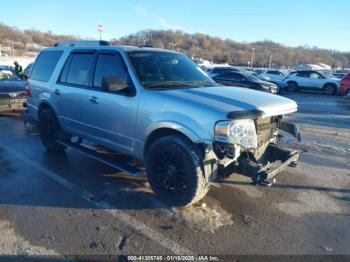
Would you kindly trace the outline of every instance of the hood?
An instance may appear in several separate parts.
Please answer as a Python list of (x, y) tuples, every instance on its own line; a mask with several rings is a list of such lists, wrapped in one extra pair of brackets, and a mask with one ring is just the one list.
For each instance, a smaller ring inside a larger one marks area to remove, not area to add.
[(228, 115), (228, 113), (240, 111), (254, 111), (258, 110), (263, 112), (262, 116), (264, 117), (288, 114), (297, 111), (297, 106), (296, 101), (276, 95), (250, 89), (228, 86), (219, 86), (215, 87), (209, 87), (185, 89), (167, 90), (160, 91), (158, 92), (176, 97), (187, 103), (197, 103), (198, 105), (205, 106)]
[(0, 93), (5, 93), (20, 92), (24, 92), (25, 90), (25, 81), (18, 80), (20, 81), (0, 81)]
[(266, 81), (259, 79), (259, 81), (253, 81), (256, 83), (261, 84), (267, 86), (271, 86), (274, 85), (272, 86), (276, 85), (271, 82)]

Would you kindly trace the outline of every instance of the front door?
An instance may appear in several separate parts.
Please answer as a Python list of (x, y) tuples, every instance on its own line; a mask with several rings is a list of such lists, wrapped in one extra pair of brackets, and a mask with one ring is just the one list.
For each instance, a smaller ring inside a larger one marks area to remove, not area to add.
[[(136, 117), (138, 105), (138, 97), (126, 66), (119, 52), (115, 51), (99, 51), (97, 57), (91, 86), (87, 91), (87, 95), (85, 99), (87, 119), (85, 124), (88, 126), (90, 139), (100, 144), (123, 153), (132, 153), (134, 146), (134, 140), (136, 121)], [(102, 89), (102, 83), (105, 78), (118, 77), (128, 86), (126, 90), (112, 92), (106, 91)]]

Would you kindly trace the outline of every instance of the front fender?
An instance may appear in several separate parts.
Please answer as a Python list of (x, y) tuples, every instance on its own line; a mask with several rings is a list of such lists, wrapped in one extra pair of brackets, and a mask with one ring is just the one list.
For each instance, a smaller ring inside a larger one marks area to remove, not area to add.
[(181, 114), (177, 112), (172, 112), (166, 111), (168, 112), (163, 112), (159, 114), (155, 117), (153, 117), (152, 122), (147, 126), (145, 134), (145, 139), (154, 131), (160, 128), (168, 128), (173, 129), (182, 133), (188, 137), (192, 142), (197, 143), (200, 141), (213, 140), (211, 135), (214, 129), (214, 123), (210, 123), (210, 121), (203, 121), (203, 119), (197, 121), (190, 116), (189, 115)]
[(166, 128), (175, 130), (183, 134), (187, 137), (193, 142), (196, 143), (202, 140), (200, 138), (197, 134), (197, 133), (190, 129), (190, 128), (179, 123), (168, 121), (161, 121), (163, 122), (159, 122), (155, 123), (146, 130), (146, 141), (150, 135), (155, 131), (159, 129)]

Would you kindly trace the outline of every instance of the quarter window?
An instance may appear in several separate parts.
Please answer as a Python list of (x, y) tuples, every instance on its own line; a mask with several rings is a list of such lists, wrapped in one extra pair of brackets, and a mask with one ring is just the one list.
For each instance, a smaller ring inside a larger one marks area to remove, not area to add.
[(46, 82), (49, 81), (50, 78), (63, 52), (61, 51), (45, 51), (41, 52), (37, 59), (31, 72), (30, 79)]

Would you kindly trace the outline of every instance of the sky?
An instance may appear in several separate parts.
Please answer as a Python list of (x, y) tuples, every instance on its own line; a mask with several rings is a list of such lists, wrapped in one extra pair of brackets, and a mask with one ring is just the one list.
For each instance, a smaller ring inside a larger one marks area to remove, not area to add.
[(22, 29), (37, 29), (43, 31), (51, 30), (53, 33), (77, 35), (84, 38), (98, 38), (97, 24), (103, 24), (104, 28), (103, 37), (106, 40), (132, 34), (144, 29), (182, 30), (189, 33), (199, 32), (224, 39), (228, 38), (239, 42), (250, 42), (262, 40), (271, 40), (289, 46), (300, 46), (305, 45), (342, 51), (350, 51), (350, 21), (349, 17), (350, 7), (350, 0), (237, 0), (147, 0), (131, 0), (127, 1), (109, 0), (58, 0), (34, 0), (18, 1), (0, 0), (0, 22)]

